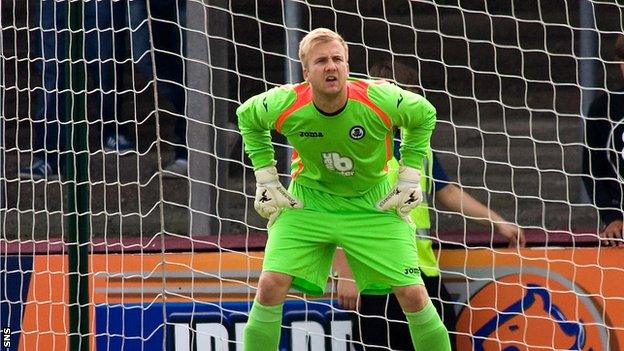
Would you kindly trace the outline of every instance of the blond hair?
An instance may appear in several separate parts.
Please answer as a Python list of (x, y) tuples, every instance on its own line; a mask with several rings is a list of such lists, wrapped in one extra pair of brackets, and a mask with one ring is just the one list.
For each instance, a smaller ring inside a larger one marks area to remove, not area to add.
[(339, 42), (343, 47), (346, 55), (345, 59), (348, 60), (348, 47), (346, 43), (342, 37), (337, 33), (329, 29), (325, 28), (316, 28), (310, 32), (300, 41), (298, 54), (303, 66), (307, 68), (306, 57), (310, 49), (314, 46), (320, 43), (324, 43), (329, 42), (335, 40)]

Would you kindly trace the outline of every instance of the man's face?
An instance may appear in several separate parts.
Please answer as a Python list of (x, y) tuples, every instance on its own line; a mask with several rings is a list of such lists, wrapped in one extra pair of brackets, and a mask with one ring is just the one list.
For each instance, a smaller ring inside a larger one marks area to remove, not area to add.
[(306, 58), (307, 66), (303, 70), (305, 80), (310, 84), (314, 93), (324, 95), (327, 97), (334, 97), (339, 95), (345, 88), (347, 77), (348, 79), (349, 69), (345, 50), (339, 41), (334, 40), (328, 42), (315, 44), (309, 51)]

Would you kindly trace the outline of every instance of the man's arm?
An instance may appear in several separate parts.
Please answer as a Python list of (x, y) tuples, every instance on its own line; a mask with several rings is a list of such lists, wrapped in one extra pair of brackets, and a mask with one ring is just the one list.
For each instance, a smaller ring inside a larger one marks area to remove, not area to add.
[(496, 231), (508, 239), (510, 247), (523, 246), (526, 244), (523, 230), (516, 225), (506, 221), (497, 213), (484, 205), (462, 189), (454, 184), (450, 184), (435, 192), (435, 201), (452, 211), (460, 213), (479, 223), (486, 225), (493, 225)]
[(255, 170), (275, 164), (274, 157), (274, 151), (271, 139), (270, 130), (275, 129), (275, 123), (280, 113), (288, 107), (295, 99), (295, 94), (293, 90), (286, 87), (278, 87), (256, 96), (249, 99), (236, 109), (236, 113), (238, 117), (238, 124), (243, 140), (245, 150), (253, 164)]
[(400, 149), (401, 155), (401, 163), (419, 170), (430, 146), (430, 139), (436, 123), (436, 111), (433, 105), (423, 97), (419, 95), (406, 90), (401, 90), (400, 97), (403, 97), (403, 101), (398, 107), (398, 118), (396, 122), (401, 131), (402, 140)]
[(351, 271), (342, 248), (338, 247), (335, 253), (333, 263), (333, 268), (336, 272), (338, 276), (337, 290), (339, 303), (344, 308), (350, 310), (357, 310), (359, 307), (359, 292), (353, 278), (352, 271)]
[(401, 157), (399, 170), (396, 184), (385, 197), (377, 203), (377, 208), (384, 210), (395, 208), (398, 215), (411, 223), (410, 212), (422, 202), (423, 196), (420, 181), (421, 176), (420, 171), (430, 146), (430, 138), (436, 122), (436, 112), (434, 107), (422, 96), (400, 88), (393, 84), (380, 84), (369, 87), (369, 95), (389, 116), (391, 123), (391, 127), (397, 126), (401, 128), (402, 140), (400, 150)]
[(621, 240), (614, 240), (614, 239), (623, 237), (624, 226), (622, 220), (614, 220), (607, 224), (604, 229), (600, 234), (601, 237), (604, 238), (603, 243), (608, 246), (624, 246), (624, 242)]
[(465, 215), (477, 222), (487, 225), (493, 225), (497, 231), (508, 239), (511, 247), (518, 245), (525, 246), (525, 241), (524, 232), (514, 224), (506, 222), (498, 213), (488, 208), (459, 187), (449, 182), (449, 178), (446, 174), (435, 153), (432, 154), (432, 175), (434, 183), (434, 193), (436, 204), (440, 204), (453, 212), (457, 212)]
[(274, 151), (271, 140), (270, 130), (275, 128), (275, 122), (280, 113), (293, 101), (294, 92), (286, 88), (275, 88), (260, 95), (255, 96), (248, 100), (237, 109), (238, 121), (246, 152), (251, 160), (255, 171), (256, 183), (256, 194), (253, 206), (260, 216), (269, 219), (267, 227), (271, 226), (280, 213), (282, 208), (303, 208), (302, 202), (287, 191), (280, 182), (274, 159)]
[(401, 132), (401, 144), (400, 151), (402, 164), (419, 170), (430, 146), (430, 138), (436, 122), (436, 111), (433, 105), (422, 96), (401, 88), (393, 84), (387, 83), (381, 84), (374, 84), (369, 87), (369, 96), (373, 102), (379, 106), (388, 116), (392, 125), (400, 128)]

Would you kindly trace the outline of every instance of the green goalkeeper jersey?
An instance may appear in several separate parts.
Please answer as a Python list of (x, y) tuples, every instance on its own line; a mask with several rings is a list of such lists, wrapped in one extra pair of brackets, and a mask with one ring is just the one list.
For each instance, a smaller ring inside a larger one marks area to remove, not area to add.
[(419, 169), (428, 149), (431, 135), (436, 121), (436, 109), (423, 97), (381, 80), (351, 79), (347, 80), (348, 100), (343, 109), (331, 115), (325, 114), (318, 110), (313, 103), (311, 87), (306, 83), (277, 87), (249, 99), (237, 109), (238, 121), (246, 150), (256, 170), (274, 164), (274, 152), (269, 131), (274, 130), (284, 135), (294, 148), (291, 171), (292, 179), (301, 185), (340, 196), (360, 196), (386, 178), (386, 164), (393, 154), (393, 131), (396, 126), (402, 130), (401, 156), (403, 164)]

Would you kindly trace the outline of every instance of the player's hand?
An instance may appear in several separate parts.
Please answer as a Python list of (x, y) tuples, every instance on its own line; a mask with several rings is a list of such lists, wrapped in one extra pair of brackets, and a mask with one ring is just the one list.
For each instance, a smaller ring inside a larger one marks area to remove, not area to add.
[(423, 196), (420, 184), (420, 171), (414, 168), (406, 166), (399, 167), (398, 180), (396, 184), (384, 198), (377, 203), (377, 208), (384, 210), (395, 208), (399, 216), (409, 222), (411, 222), (410, 212), (422, 202)]
[(518, 247), (523, 247), (526, 245), (526, 241), (523, 229), (512, 223), (504, 222), (499, 222), (495, 224), (495, 230), (506, 238), (509, 242), (509, 248)]
[(600, 234), (603, 244), (607, 246), (623, 246), (624, 242), (622, 241), (623, 235), (623, 220), (614, 220), (606, 226), (604, 230)]
[(338, 300), (340, 304), (344, 309), (348, 310), (352, 310), (356, 311), (359, 307), (359, 292), (355, 283), (352, 279), (343, 278), (339, 277), (337, 285)]
[(256, 181), (256, 194), (254, 203), (254, 207), (258, 214), (264, 218), (270, 219), (266, 227), (271, 226), (283, 208), (303, 208), (303, 203), (287, 191), (279, 181), (279, 177), (276, 169), (273, 165), (259, 169), (255, 171)]

